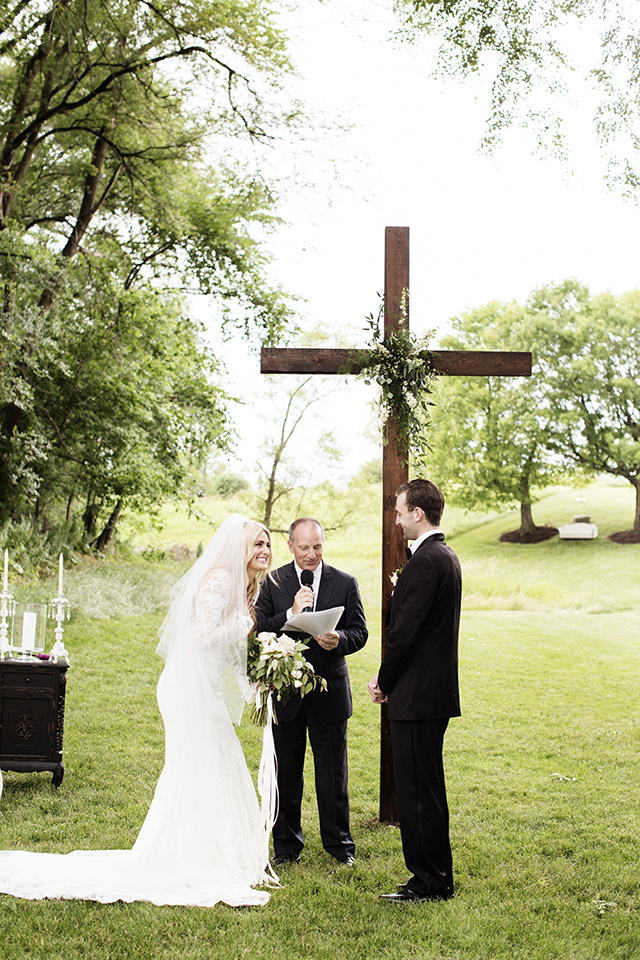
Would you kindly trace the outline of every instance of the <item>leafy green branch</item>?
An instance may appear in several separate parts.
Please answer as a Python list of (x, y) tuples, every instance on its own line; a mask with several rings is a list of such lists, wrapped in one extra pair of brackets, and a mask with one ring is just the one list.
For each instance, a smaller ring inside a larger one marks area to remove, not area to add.
[(367, 384), (377, 383), (380, 389), (377, 401), (377, 406), (383, 430), (383, 442), (388, 443), (388, 424), (391, 419), (395, 421), (400, 459), (403, 466), (411, 459), (416, 467), (423, 464), (430, 450), (426, 429), (432, 420), (430, 408), (434, 406), (433, 387), (437, 374), (433, 364), (433, 354), (428, 345), (435, 331), (428, 331), (422, 338), (412, 334), (408, 328), (405, 290), (400, 306), (399, 327), (385, 337), (383, 321), (384, 301), (382, 296), (377, 318), (371, 313), (366, 319), (372, 337), (366, 349), (357, 351), (357, 355), (350, 359), (350, 368), (357, 367), (357, 376)]

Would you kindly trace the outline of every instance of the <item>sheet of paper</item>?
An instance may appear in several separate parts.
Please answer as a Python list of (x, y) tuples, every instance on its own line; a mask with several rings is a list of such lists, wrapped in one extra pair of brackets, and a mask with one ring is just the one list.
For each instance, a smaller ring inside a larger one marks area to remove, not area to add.
[(344, 606), (340, 606), (325, 610), (302, 613), (293, 616), (288, 620), (283, 629), (286, 631), (295, 631), (304, 633), (314, 636), (320, 635), (330, 630), (334, 630), (344, 610)]

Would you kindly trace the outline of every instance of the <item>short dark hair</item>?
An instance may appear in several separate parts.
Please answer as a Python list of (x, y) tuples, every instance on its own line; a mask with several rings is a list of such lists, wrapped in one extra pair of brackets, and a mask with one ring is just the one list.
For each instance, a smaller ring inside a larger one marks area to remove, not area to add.
[(310, 517), (302, 517), (295, 520), (291, 525), (289, 529), (289, 534), (288, 538), (290, 542), (293, 542), (295, 530), (296, 530), (298, 526), (304, 523), (311, 523), (316, 525), (320, 529), (323, 542), (324, 540), (324, 530), (322, 524), (314, 518)]
[(435, 527), (439, 525), (445, 505), (444, 495), (437, 485), (431, 481), (420, 478), (416, 478), (399, 486), (396, 491), (396, 497), (405, 492), (408, 509), (412, 510), (418, 507), (422, 509), (429, 524)]

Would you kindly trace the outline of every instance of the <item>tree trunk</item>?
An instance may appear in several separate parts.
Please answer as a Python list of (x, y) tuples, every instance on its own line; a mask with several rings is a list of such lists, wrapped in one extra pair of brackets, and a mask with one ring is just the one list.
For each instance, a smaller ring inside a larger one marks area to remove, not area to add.
[(16, 291), (16, 287), (14, 283), (10, 281), (7, 281), (4, 286), (3, 307), (3, 326), (7, 330), (13, 317), (15, 309)]
[(271, 526), (271, 516), (274, 502), (275, 482), (275, 478), (278, 462), (277, 456), (273, 463), (272, 470), (269, 478), (267, 494), (265, 501), (265, 509), (263, 523), (269, 530)]
[[(33, 154), (34, 144), (40, 132), (41, 124), (34, 118), (27, 140), (27, 144), (19, 163), (15, 164), (16, 154), (20, 143), (24, 142), (24, 125), (27, 121), (29, 97), (32, 85), (39, 73), (43, 73), (51, 49), (50, 35), (53, 13), (44, 24), (43, 34), (44, 40), (22, 69), (13, 100), (11, 112), (3, 131), (4, 139), (0, 162), (2, 185), (0, 192), (0, 229), (5, 229), (8, 223), (16, 187), (21, 183)], [(50, 71), (45, 77), (40, 97), (39, 114), (43, 114), (50, 99), (52, 78)]]
[(640, 478), (636, 478), (631, 481), (635, 489), (636, 496), (635, 515), (633, 529), (634, 535), (640, 539)]
[[(115, 180), (114, 176), (101, 198), (97, 200), (97, 192), (103, 173), (103, 169), (108, 147), (107, 141), (98, 136), (95, 144), (90, 168), (91, 172), (86, 178), (84, 192), (78, 217), (65, 246), (59, 255), (66, 260), (73, 258), (77, 252), (81, 242), (95, 214), (102, 204)], [(48, 313), (52, 306), (55, 298), (55, 283), (43, 291), (38, 304), (43, 313)]]
[(0, 433), (10, 439), (16, 432), (20, 432), (24, 426), (26, 421), (26, 416), (23, 410), (13, 403), (9, 401), (0, 412)]
[(115, 531), (123, 506), (123, 500), (119, 499), (103, 530), (95, 542), (95, 546), (97, 550), (104, 550), (109, 546), (112, 541)]
[(537, 528), (533, 520), (531, 508), (531, 500), (528, 474), (521, 474), (519, 486), (520, 490), (520, 523), (519, 534), (522, 536), (528, 534), (534, 534)]
[(86, 535), (90, 543), (93, 540), (95, 532), (95, 524), (99, 510), (93, 501), (93, 492), (91, 486), (90, 488), (87, 497), (85, 509), (83, 516), (83, 521)]

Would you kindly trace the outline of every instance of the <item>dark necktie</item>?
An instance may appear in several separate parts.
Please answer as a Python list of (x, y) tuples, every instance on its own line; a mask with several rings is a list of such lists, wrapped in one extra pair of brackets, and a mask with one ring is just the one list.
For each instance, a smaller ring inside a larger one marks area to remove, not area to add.
[(407, 560), (410, 560), (412, 557), (412, 552), (410, 548), (409, 546), (405, 547)]

